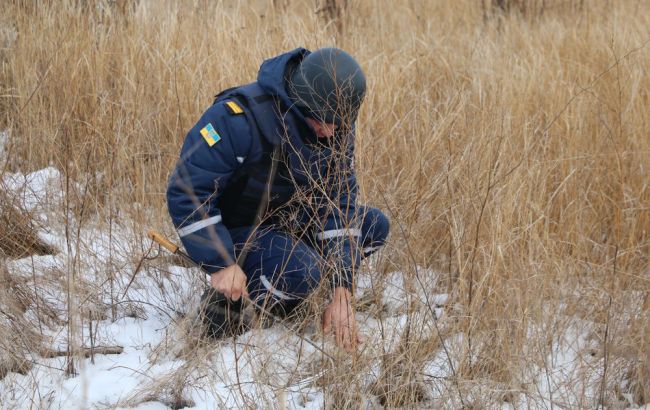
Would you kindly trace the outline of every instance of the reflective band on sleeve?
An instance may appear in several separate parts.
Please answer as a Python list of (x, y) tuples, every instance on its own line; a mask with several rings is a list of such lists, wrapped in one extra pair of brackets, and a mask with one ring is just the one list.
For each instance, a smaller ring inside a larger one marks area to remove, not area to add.
[(358, 229), (338, 229), (334, 230), (330, 230), (319, 233), (315, 235), (317, 240), (321, 240), (320, 241), (333, 238), (348, 236), (354, 236), (356, 237), (361, 236), (361, 231)]
[(219, 215), (205, 219), (199, 221), (179, 229), (178, 228), (178, 233), (180, 237), (184, 237), (208, 226), (213, 225), (219, 223), (222, 219), (220, 215)]
[(292, 300), (296, 299), (296, 298), (274, 288), (272, 284), (270, 282), (265, 275), (260, 275), (260, 280), (261, 282), (267, 290), (275, 296), (283, 300)]

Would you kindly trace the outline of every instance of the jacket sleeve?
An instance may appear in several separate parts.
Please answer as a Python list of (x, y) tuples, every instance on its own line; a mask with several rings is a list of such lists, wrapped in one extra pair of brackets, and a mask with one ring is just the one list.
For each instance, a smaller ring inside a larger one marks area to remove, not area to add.
[(174, 225), (189, 256), (211, 273), (234, 263), (235, 257), (232, 240), (228, 231), (222, 223), (221, 211), (219, 207), (219, 199), (235, 171), (245, 159), (251, 147), (252, 138), (244, 115), (235, 115), (230, 113), (221, 102), (210, 107), (187, 135), (182, 148), (180, 158), (169, 180), (167, 192), (168, 209)]
[(339, 147), (332, 155), (327, 180), (326, 199), (321, 199), (318, 209), (320, 223), (314, 233), (315, 240), (332, 269), (331, 282), (334, 287), (343, 287), (352, 290), (354, 272), (361, 262), (361, 255), (359, 243), (361, 235), (360, 227), (356, 217), (356, 200), (358, 189), (354, 167), (354, 135), (353, 133), (346, 139), (345, 146)]

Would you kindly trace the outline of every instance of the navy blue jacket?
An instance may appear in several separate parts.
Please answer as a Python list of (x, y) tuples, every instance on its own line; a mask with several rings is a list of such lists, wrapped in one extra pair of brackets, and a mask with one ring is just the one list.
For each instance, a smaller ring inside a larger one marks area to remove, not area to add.
[(360, 234), (355, 217), (357, 186), (353, 167), (354, 145), (354, 131), (340, 132), (328, 141), (319, 140), (307, 125), (304, 116), (293, 103), (287, 92), (286, 80), (294, 66), (310, 52), (300, 48), (265, 61), (260, 67), (257, 82), (222, 92), (189, 132), (184, 142), (178, 163), (170, 178), (167, 193), (168, 209), (186, 250), (191, 257), (212, 272), (235, 263), (235, 254), (229, 229), (256, 225), (255, 216), (267, 185), (273, 156), (277, 156), (278, 169), (271, 188), (268, 208), (261, 223), (276, 225), (289, 219), (305, 228), (310, 240), (330, 262), (335, 262), (339, 274), (335, 276), (334, 285), (351, 287), (351, 273), (360, 261), (358, 242)]

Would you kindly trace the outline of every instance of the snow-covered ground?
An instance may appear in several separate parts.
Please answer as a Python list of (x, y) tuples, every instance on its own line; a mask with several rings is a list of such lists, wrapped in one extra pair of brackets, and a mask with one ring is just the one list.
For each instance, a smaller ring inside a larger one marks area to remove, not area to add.
[[(27, 308), (24, 315), (32, 323), (37, 323), (44, 337), (44, 349), (65, 352), (69, 343), (78, 348), (122, 348), (120, 354), (98, 354), (74, 361), (72, 374), (67, 374), (68, 362), (65, 356), (49, 358), (34, 351), (27, 358), (34, 365), (24, 374), (10, 372), (0, 382), (0, 408), (114, 408), (163, 409), (170, 407), (316, 409), (326, 407), (329, 389), (342, 387), (322, 385), (329, 368), (353, 365), (351, 359), (334, 347), (331, 340), (320, 336), (316, 320), (301, 331), (290, 331), (278, 323), (266, 329), (254, 329), (236, 338), (205, 344), (194, 343), (188, 320), (182, 320), (194, 312), (205, 282), (198, 270), (174, 266), (161, 258), (141, 261), (144, 255), (156, 255), (144, 233), (124, 219), (109, 226), (106, 221), (91, 220), (79, 221), (65, 217), (65, 182), (57, 169), (49, 168), (27, 175), (9, 174), (4, 176), (4, 185), (40, 223), (39, 237), (60, 251), (56, 254), (6, 261), (9, 274), (34, 290), (38, 301)], [(380, 308), (360, 311), (357, 317), (366, 340), (361, 354), (368, 360), (357, 386), (344, 386), (367, 390), (381, 375), (381, 355), (395, 348), (407, 323), (406, 306), (414, 301), (424, 307), (416, 318), (421, 335), (436, 335), (438, 322), (453, 308), (447, 306), (448, 295), (434, 292), (438, 274), (423, 269), (419, 276), (424, 280), (407, 284), (401, 272), (394, 272), (378, 284), (370, 266), (359, 278), (358, 298), (378, 294)], [(525, 395), (514, 391), (513, 399), (502, 403), (501, 408), (573, 408), (592, 405), (599, 373), (585, 377), (581, 372), (590, 367), (598, 368), (598, 360), (586, 354), (590, 346), (588, 337), (576, 327), (563, 338), (556, 341), (544, 363), (530, 366)], [(427, 358), (421, 380), (428, 396), (421, 407), (457, 407), (461, 402), (453, 398), (452, 366), (462, 340), (460, 334), (445, 337), (444, 347)], [(364, 392), (365, 408), (380, 408), (378, 398)], [(465, 401), (486, 393), (479, 386), (466, 391)], [(53, 320), (43, 320), (43, 305), (49, 306)], [(320, 348), (305, 343), (304, 337), (313, 340)], [(67, 317), (71, 312), (75, 320), (68, 324)]]

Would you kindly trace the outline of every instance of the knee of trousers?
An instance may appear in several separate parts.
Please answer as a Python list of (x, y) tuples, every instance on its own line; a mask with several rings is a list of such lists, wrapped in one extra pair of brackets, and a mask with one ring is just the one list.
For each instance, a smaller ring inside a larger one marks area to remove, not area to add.
[(366, 248), (376, 248), (384, 245), (388, 237), (390, 229), (390, 222), (383, 212), (376, 208), (367, 207), (365, 210), (365, 214), (363, 217), (362, 229), (363, 247)]
[(315, 260), (308, 260), (310, 261), (305, 261), (298, 266), (295, 266), (293, 270), (288, 272), (285, 279), (288, 290), (293, 296), (299, 299), (304, 299), (317, 289), (321, 279), (321, 274), (320, 263)]
[(253, 291), (253, 298), (264, 298), (269, 297), (284, 304), (297, 302), (306, 298), (317, 288), (320, 282), (321, 276), (320, 264), (317, 258), (305, 255), (301, 255), (306, 257), (296, 257), (292, 258), (281, 265), (276, 266), (274, 272), (267, 274), (262, 273), (259, 277), (259, 282)]

